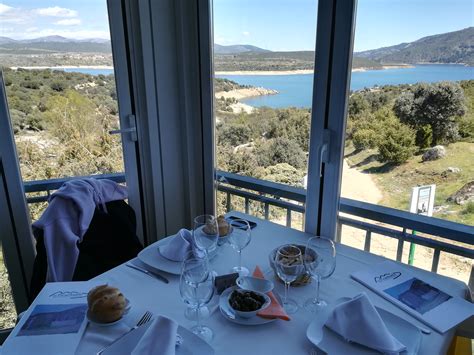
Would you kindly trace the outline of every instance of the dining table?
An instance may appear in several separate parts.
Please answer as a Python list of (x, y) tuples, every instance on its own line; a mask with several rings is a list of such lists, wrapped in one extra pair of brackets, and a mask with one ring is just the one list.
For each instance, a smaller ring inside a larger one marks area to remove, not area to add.
[[(130, 329), (145, 311), (169, 317), (185, 328), (191, 328), (196, 322), (185, 318), (185, 305), (180, 296), (179, 287), (179, 275), (161, 272), (170, 282), (166, 283), (123, 264), (96, 277), (93, 281), (103, 282), (118, 287), (130, 302), (130, 310), (121, 323), (108, 327), (102, 327), (89, 323), (75, 354), (93, 354)], [(319, 314), (306, 311), (302, 306), (296, 313), (290, 315), (291, 321), (278, 320), (266, 324), (251, 326), (242, 325), (231, 322), (223, 316), (217, 306), (217, 294), (209, 305), (209, 315), (202, 322), (213, 330), (214, 336), (210, 343), (216, 354), (319, 354), (318, 349), (308, 340), (306, 333), (308, 326)], [(336, 268), (331, 277), (321, 281), (320, 297), (330, 302), (342, 297), (352, 297), (365, 291), (373, 305), (391, 312), (418, 327), (427, 328), (424, 324), (350, 277), (352, 272), (373, 267), (386, 260), (384, 257), (336, 243)], [(283, 294), (283, 284), (275, 279), (269, 264), (269, 254), (274, 248), (287, 243), (305, 244), (312, 235), (268, 221), (238, 212), (229, 212), (226, 216), (233, 216), (255, 222), (257, 226), (251, 230), (251, 242), (242, 252), (243, 265), (252, 271), (257, 265), (262, 269), (266, 277), (275, 282), (275, 293)], [(414, 275), (453, 296), (467, 297), (468, 288), (463, 282), (404, 264), (400, 267), (409, 269)], [(455, 328), (443, 334), (432, 330), (430, 334), (422, 334), (419, 354), (445, 354), (455, 334)], [(220, 275), (230, 273), (232, 268), (238, 264), (238, 254), (228, 243), (224, 243), (219, 249), (216, 257), (211, 260), (212, 269)], [(299, 302), (300, 306), (311, 296), (315, 296), (316, 288), (314, 282), (305, 286), (291, 287), (289, 296)], [(146, 268), (137, 258), (131, 262)]]

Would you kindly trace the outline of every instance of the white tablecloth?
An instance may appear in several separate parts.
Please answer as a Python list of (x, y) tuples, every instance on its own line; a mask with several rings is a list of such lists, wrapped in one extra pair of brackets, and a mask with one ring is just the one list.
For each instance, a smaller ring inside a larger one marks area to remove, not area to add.
[[(78, 354), (93, 354), (126, 330), (147, 310), (170, 317), (185, 327), (191, 327), (194, 323), (184, 317), (184, 304), (181, 300), (178, 287), (179, 276), (165, 274), (170, 280), (170, 284), (165, 284), (146, 275), (122, 265), (98, 277), (120, 288), (132, 304), (131, 310), (122, 323), (108, 328), (89, 326), (78, 348)], [(315, 315), (300, 309), (289, 322), (279, 320), (262, 326), (247, 327), (234, 324), (228, 321), (217, 311), (203, 322), (214, 330), (215, 335), (212, 344), (217, 354), (315, 354), (314, 347), (306, 338), (306, 329)], [(381, 262), (384, 258), (342, 245), (337, 245), (337, 265), (334, 275), (321, 283), (321, 296), (326, 299), (335, 299), (346, 296), (351, 297), (364, 290), (374, 304), (400, 316), (421, 327), (422, 323), (350, 278), (350, 273), (373, 264)], [(275, 247), (289, 242), (305, 244), (310, 235), (275, 224), (238, 213), (232, 213), (255, 221), (259, 224), (252, 232), (252, 240), (248, 247), (243, 250), (243, 264), (251, 270), (258, 264), (265, 271), (269, 271), (268, 255)], [(467, 288), (462, 282), (418, 269), (412, 268), (413, 272), (429, 283), (453, 295), (465, 297)], [(434, 331), (429, 335), (422, 335), (421, 355), (445, 354), (454, 334), (453, 330), (445, 334), (441, 335)], [(228, 244), (213, 262), (213, 268), (219, 273), (228, 273), (238, 262), (237, 254)], [(310, 285), (290, 289), (290, 296), (301, 303), (315, 294), (315, 287)], [(283, 291), (283, 286), (277, 283), (276, 292)]]

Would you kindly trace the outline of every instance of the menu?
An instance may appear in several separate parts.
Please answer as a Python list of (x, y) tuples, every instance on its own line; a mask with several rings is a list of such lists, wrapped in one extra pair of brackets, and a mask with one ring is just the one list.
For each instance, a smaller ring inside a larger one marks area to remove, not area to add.
[(396, 305), (422, 322), (440, 333), (444, 333), (470, 317), (474, 315), (474, 305), (462, 298), (450, 295), (448, 291), (444, 291), (416, 277), (407, 268), (400, 264), (388, 260), (373, 267), (369, 270), (364, 270), (352, 273), (351, 277), (377, 293)]
[(47, 283), (6, 340), (2, 348), (2, 354), (71, 354), (75, 352), (85, 330), (87, 322), (86, 318), (87, 308), (87, 293), (94, 286), (89, 282), (58, 282), (54, 283)]

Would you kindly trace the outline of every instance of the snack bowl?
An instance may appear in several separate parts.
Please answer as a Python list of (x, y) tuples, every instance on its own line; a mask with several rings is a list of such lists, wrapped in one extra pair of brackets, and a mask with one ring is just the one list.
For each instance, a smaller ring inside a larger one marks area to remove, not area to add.
[[(235, 315), (244, 318), (251, 318), (256, 316), (258, 312), (266, 308), (270, 305), (271, 301), (270, 297), (264, 293), (259, 292), (240, 289), (236, 289), (229, 294), (227, 301), (231, 310), (233, 311)], [(258, 305), (257, 307), (252, 307), (255, 301)], [(240, 303), (240, 307), (238, 306)], [(253, 301), (249, 300), (252, 299)]]
[[(276, 254), (279, 248), (289, 245), (293, 245), (299, 248), (300, 249), (302, 254), (304, 255), (306, 249), (306, 245), (292, 244), (287, 244), (278, 247), (272, 250), (269, 255), (269, 263), (271, 267), (275, 274), (275, 278), (279, 281), (282, 282), (280, 278), (278, 276), (276, 271), (275, 260)], [(312, 278), (310, 274), (306, 271), (301, 275), (294, 281), (291, 284), (292, 287), (299, 286), (303, 286), (311, 283)], [(315, 261), (317, 258), (317, 253), (313, 250), (314, 251), (314, 255), (313, 256)]]

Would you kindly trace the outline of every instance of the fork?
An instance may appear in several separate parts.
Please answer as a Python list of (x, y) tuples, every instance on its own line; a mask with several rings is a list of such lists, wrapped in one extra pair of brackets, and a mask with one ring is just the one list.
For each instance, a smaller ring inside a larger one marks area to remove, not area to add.
[(121, 339), (126, 335), (133, 331), (139, 327), (147, 323), (152, 319), (153, 313), (146, 311), (143, 315), (139, 320), (136, 325), (131, 328), (130, 330), (123, 334), (98, 352), (97, 351), (97, 355), (100, 355), (107, 349)]

